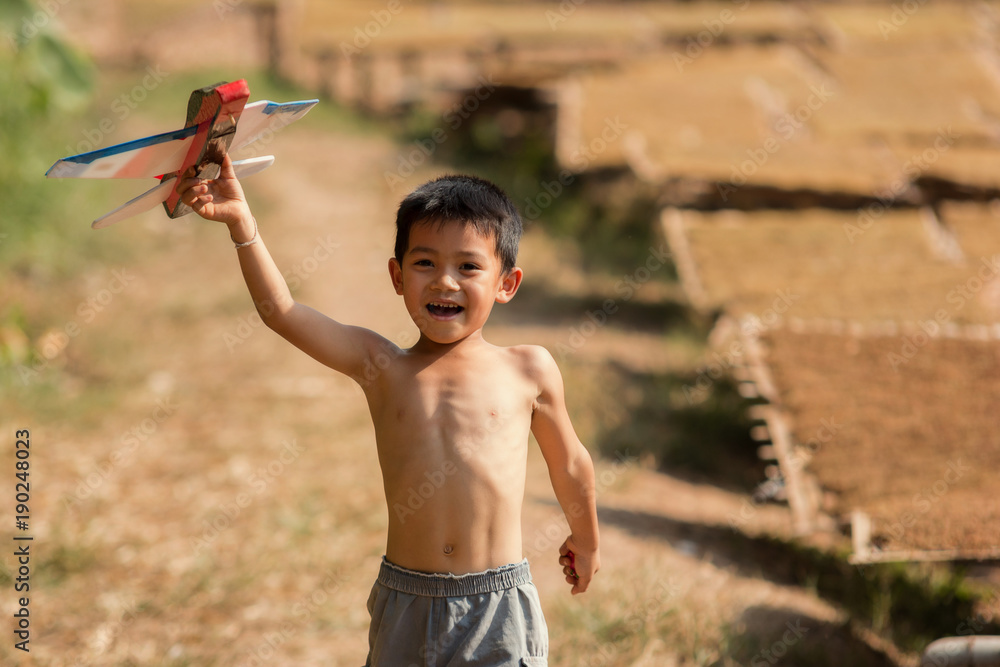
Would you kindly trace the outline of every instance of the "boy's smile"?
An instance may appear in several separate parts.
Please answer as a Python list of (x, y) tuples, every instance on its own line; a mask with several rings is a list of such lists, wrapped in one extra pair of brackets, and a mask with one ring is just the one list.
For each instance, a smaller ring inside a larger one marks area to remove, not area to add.
[(437, 320), (446, 321), (456, 318), (465, 308), (453, 302), (440, 300), (436, 300), (426, 305), (426, 308), (431, 317)]
[(496, 253), (494, 238), (481, 236), (473, 227), (454, 222), (441, 224), (431, 221), (414, 225), (410, 231), (409, 246), (400, 263), (393, 257), (389, 263), (390, 275), (397, 293), (403, 296), (407, 310), (425, 338), (440, 344), (454, 343), (480, 331), (488, 318), (495, 302), (505, 303), (512, 298), (520, 282), (522, 271), (516, 267), (503, 275), (501, 262)]

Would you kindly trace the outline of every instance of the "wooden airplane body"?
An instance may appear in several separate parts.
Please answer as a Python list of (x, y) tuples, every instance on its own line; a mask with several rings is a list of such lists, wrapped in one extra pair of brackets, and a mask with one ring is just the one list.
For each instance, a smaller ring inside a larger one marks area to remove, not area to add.
[[(48, 178), (159, 178), (158, 185), (93, 222), (92, 227), (101, 228), (150, 209), (162, 202), (169, 217), (176, 218), (190, 213), (191, 209), (179, 201), (176, 189), (178, 176), (194, 166), (199, 178), (218, 178), (224, 156), (249, 144), (265, 135), (301, 118), (318, 100), (277, 103), (265, 100), (248, 104), (249, 90), (245, 79), (233, 82), (217, 84), (193, 91), (189, 100), (186, 122), (184, 128), (61, 159), (46, 172)], [(248, 176), (272, 165), (273, 155), (234, 161), (234, 170), (239, 178)]]

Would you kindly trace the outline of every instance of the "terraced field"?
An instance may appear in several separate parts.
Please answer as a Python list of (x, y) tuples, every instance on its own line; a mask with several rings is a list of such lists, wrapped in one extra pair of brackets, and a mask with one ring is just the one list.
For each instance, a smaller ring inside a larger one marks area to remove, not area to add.
[[(948, 550), (967, 557), (1000, 555), (996, 533), (1000, 512), (998, 481), (993, 473), (1000, 461), (1000, 439), (996, 432), (996, 406), (1000, 398), (997, 374), (1000, 369), (1000, 346), (995, 342), (926, 337), (920, 330), (906, 335), (859, 337), (780, 330), (765, 335), (770, 365), (784, 404), (794, 418), (794, 435), (807, 468), (830, 494), (830, 510), (846, 520), (854, 510), (864, 510), (871, 516), (873, 546), (886, 551), (905, 552)], [(816, 438), (823, 424), (830, 424), (828, 438)]]

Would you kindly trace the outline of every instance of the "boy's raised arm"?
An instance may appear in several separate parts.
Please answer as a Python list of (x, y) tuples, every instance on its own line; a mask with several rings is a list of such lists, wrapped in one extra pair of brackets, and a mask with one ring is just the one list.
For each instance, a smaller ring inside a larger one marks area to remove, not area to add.
[(325, 365), (353, 377), (358, 377), (376, 346), (388, 343), (375, 333), (360, 327), (344, 325), (294, 300), (283, 277), (260, 238), (256, 223), (247, 203), (241, 186), (234, 173), (230, 157), (226, 155), (218, 178), (214, 180), (185, 178), (177, 188), (183, 202), (191, 207), (203, 218), (225, 223), (237, 248), (241, 269), (255, 306), (263, 322), (287, 340)]
[(543, 348), (533, 347), (531, 366), (539, 385), (539, 393), (532, 416), (531, 427), (547, 465), (554, 491), (570, 527), (571, 534), (560, 548), (560, 559), (567, 583), (573, 584), (572, 594), (585, 592), (600, 566), (599, 549), (599, 536), (596, 506), (596, 487), (593, 461), (576, 434), (566, 410), (563, 381), (557, 365), (549, 352)]

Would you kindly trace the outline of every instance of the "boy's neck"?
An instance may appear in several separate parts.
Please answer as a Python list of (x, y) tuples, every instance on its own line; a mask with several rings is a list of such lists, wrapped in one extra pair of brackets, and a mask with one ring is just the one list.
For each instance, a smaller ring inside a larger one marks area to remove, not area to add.
[(410, 352), (438, 357), (450, 354), (459, 354), (487, 344), (482, 335), (481, 327), (465, 337), (450, 343), (439, 343), (428, 338), (422, 333), (416, 343), (410, 348)]

